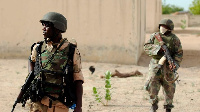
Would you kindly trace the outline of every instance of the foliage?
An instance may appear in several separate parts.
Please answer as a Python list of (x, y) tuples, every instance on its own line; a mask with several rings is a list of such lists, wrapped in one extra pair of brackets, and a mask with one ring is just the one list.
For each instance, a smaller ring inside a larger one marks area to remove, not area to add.
[(162, 14), (170, 14), (176, 12), (181, 11), (185, 10), (183, 9), (185, 8), (179, 7), (175, 5), (166, 4), (164, 0), (164, 3), (162, 5)]
[(182, 29), (184, 30), (186, 27), (186, 20), (181, 20), (182, 25), (181, 26)]
[(105, 104), (102, 100), (102, 95), (101, 97), (100, 92), (97, 92), (97, 88), (95, 87), (93, 87), (93, 95), (95, 96), (95, 100), (98, 101), (98, 102), (104, 104), (102, 105), (107, 105), (109, 100), (111, 100), (111, 92), (110, 94), (111, 85), (110, 81), (111, 77), (111, 72), (109, 71), (108, 70), (105, 74), (105, 89), (104, 87), (105, 91), (105, 98), (106, 102)]
[(190, 12), (195, 15), (199, 15), (200, 13), (200, 0), (193, 0), (193, 1), (189, 8)]

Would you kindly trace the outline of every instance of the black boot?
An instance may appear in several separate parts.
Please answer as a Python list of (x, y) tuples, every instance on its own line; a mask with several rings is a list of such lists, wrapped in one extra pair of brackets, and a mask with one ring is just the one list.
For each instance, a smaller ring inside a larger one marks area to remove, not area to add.
[(166, 109), (166, 112), (171, 112), (171, 109)]
[(157, 103), (153, 104), (152, 105), (150, 111), (151, 112), (157, 112), (155, 111), (159, 108), (158, 107)]

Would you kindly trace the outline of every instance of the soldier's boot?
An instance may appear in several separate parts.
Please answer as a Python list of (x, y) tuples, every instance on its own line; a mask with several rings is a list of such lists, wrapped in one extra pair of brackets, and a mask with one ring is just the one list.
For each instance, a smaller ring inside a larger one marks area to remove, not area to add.
[(164, 105), (164, 109), (166, 109), (166, 112), (171, 112), (171, 110), (174, 106), (171, 104), (169, 105)]
[(159, 108), (158, 107), (157, 103), (153, 104), (152, 105), (150, 111), (151, 112), (157, 112), (155, 111)]
[(171, 109), (166, 109), (166, 112), (171, 112)]

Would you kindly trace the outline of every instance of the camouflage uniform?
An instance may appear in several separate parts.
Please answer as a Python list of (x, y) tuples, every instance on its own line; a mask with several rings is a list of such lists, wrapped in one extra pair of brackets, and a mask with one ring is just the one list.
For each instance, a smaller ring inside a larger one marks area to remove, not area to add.
[[(63, 104), (58, 101), (53, 101), (52, 104), (52, 108), (48, 108), (49, 104), (49, 99), (48, 97), (44, 97), (41, 101), (42, 102), (32, 102), (30, 112), (64, 112), (68, 112), (68, 107), (67, 107)], [(81, 57), (79, 52), (78, 49), (75, 49), (73, 60), (74, 74), (73, 73), (74, 80), (80, 80), (84, 81), (83, 75), (81, 69)], [(43, 44), (42, 47), (41, 51), (42, 51), (41, 57), (42, 61), (42, 65), (44, 66), (48, 56), (46, 55), (53, 53), (55, 50), (64, 39), (61, 39), (60, 43), (56, 43), (48, 42), (47, 44)], [(69, 43), (66, 39), (65, 42), (61, 47), (57, 53), (57, 54), (65, 54), (67, 53), (69, 49), (68, 48)], [(60, 83), (60, 80), (56, 79), (51, 75), (47, 74), (44, 73), (47, 78), (46, 77), (46, 81), (53, 83)], [(58, 56), (60, 55), (55, 55), (55, 59), (57, 58), (59, 60), (55, 60), (55, 64), (56, 63), (61, 65), (66, 61), (64, 61), (65, 59), (67, 55), (62, 55), (62, 57)], [(37, 43), (33, 48), (31, 55), (31, 59), (34, 63), (36, 60), (36, 56), (37, 52), (36, 51)], [(51, 65), (50, 65), (45, 69), (51, 69)], [(58, 97), (58, 95), (54, 94), (55, 97)], [(59, 67), (58, 67), (57, 71), (58, 73), (59, 71)], [(62, 60), (63, 58), (64, 60)], [(44, 51), (46, 52), (43, 52)]]
[[(150, 102), (152, 105), (155, 104), (157, 105), (158, 101), (158, 94), (161, 86), (163, 87), (164, 101), (164, 108), (169, 109), (173, 108), (174, 107), (172, 103), (173, 103), (173, 99), (175, 91), (175, 87), (176, 87), (175, 83), (171, 83), (167, 82), (170, 81), (174, 79), (174, 73), (170, 70), (168, 62), (165, 61), (165, 62), (161, 69), (158, 69), (158, 63), (161, 58), (164, 54), (160, 49), (161, 49), (161, 45), (160, 47), (159, 42), (155, 37), (155, 33), (154, 33), (150, 36), (150, 40), (144, 45), (144, 50), (148, 55), (152, 57), (151, 61), (150, 59), (149, 70), (149, 77), (147, 82), (146, 83), (145, 88), (149, 93), (150, 98)], [(179, 39), (175, 34), (171, 33), (166, 36), (167, 35), (160, 34), (163, 40), (167, 46), (170, 52), (171, 56), (178, 65), (180, 66), (180, 62), (182, 61), (183, 52), (181, 43)]]
[[(36, 102), (31, 102), (30, 112), (68, 112), (68, 107), (59, 101), (55, 99), (59, 97), (59, 94), (63, 93), (63, 77), (63, 73), (65, 69), (65, 65), (68, 64), (73, 66), (73, 70), (69, 69), (71, 74), (73, 71), (73, 78), (68, 75), (69, 77), (65, 76), (65, 80), (71, 80), (67, 82), (64, 82), (66, 85), (74, 81), (76, 81), (80, 82), (80, 81), (84, 82), (83, 73), (82, 75), (81, 66), (81, 57), (79, 52), (77, 48), (75, 46), (75, 49), (74, 54), (72, 54), (71, 50), (71, 44), (73, 44), (77, 46), (76, 42), (70, 42), (66, 39), (65, 38), (63, 39), (60, 35), (61, 39), (60, 42), (54, 43), (51, 39), (47, 40), (45, 38), (50, 38), (50, 35), (52, 36), (51, 38), (57, 38), (58, 34), (54, 35), (47, 33), (47, 29), (52, 29), (51, 32), (55, 31), (53, 28), (57, 29), (56, 31), (58, 31), (59, 29), (59, 33), (63, 33), (66, 32), (67, 26), (67, 21), (65, 17), (61, 14), (56, 12), (48, 12), (50, 13), (45, 14), (43, 18), (39, 21), (43, 24), (43, 33), (44, 37), (45, 41), (41, 42), (38, 43), (33, 45), (32, 48), (30, 59), (31, 62), (34, 63), (37, 61), (37, 49), (40, 44), (41, 46), (41, 56), (40, 54), (41, 60), (41, 64), (43, 72), (42, 77), (42, 78), (46, 80), (42, 80), (43, 87), (42, 88), (44, 92), (48, 94), (52, 98), (54, 96), (54, 100), (44, 95), (44, 97), (40, 100)], [(73, 56), (73, 60), (72, 58), (71, 54)], [(48, 22), (49, 24), (46, 23)], [(48, 106), (53, 106), (51, 107)]]

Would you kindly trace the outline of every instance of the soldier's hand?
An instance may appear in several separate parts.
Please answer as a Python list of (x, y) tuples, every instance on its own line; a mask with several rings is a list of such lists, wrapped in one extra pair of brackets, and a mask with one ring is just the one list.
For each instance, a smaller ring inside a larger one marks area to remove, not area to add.
[(173, 71), (176, 67), (173, 63), (169, 65), (170, 70)]

